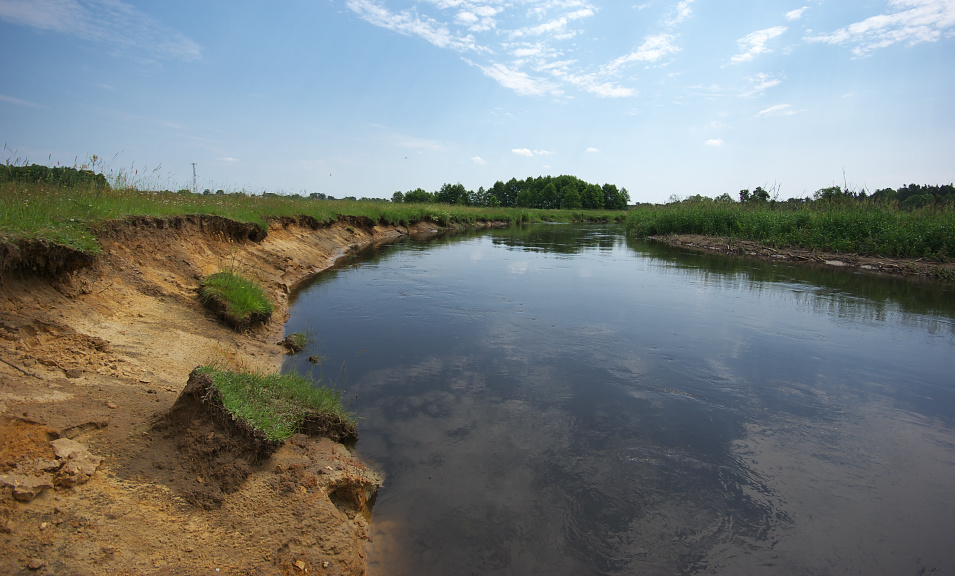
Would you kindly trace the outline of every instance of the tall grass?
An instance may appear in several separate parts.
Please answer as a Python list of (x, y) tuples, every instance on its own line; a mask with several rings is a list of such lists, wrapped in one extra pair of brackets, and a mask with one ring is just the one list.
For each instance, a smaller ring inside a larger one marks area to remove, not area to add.
[(243, 194), (205, 195), (188, 193), (150, 192), (133, 189), (107, 189), (90, 187), (62, 188), (47, 184), (28, 184), (16, 182), (0, 183), (0, 241), (24, 238), (42, 239), (89, 253), (97, 253), (100, 249), (95, 236), (95, 228), (104, 222), (132, 216), (161, 217), (200, 214), (211, 214), (258, 225), (267, 230), (269, 220), (274, 218), (307, 216), (323, 223), (335, 221), (339, 216), (364, 216), (378, 223), (407, 226), (422, 221), (432, 221), (442, 225), (472, 224), (478, 221), (495, 221), (513, 223), (544, 221), (567, 221), (579, 219), (623, 219), (624, 212), (596, 212), (474, 207), (439, 204), (395, 204), (385, 201), (358, 201), (320, 200), (272, 195), (248, 196)]
[(776, 247), (791, 247), (892, 257), (910, 257), (946, 260), (955, 257), (955, 210), (949, 207), (936, 208), (930, 207), (912, 211), (902, 211), (890, 205), (873, 202), (864, 202), (840, 204), (818, 203), (797, 206), (777, 205), (750, 206), (733, 203), (698, 202), (645, 207), (632, 210), (627, 216), (626, 225), (629, 233), (639, 237), (673, 234), (694, 234), (735, 237), (759, 242)]

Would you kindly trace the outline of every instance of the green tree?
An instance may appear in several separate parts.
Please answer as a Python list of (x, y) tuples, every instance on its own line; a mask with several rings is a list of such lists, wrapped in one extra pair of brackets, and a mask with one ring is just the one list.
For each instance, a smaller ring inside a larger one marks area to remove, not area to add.
[(404, 201), (404, 195), (401, 191), (396, 191), (392, 196), (392, 200), (391, 198), (392, 203), (403, 203)]
[(561, 208), (570, 210), (579, 209), (582, 207), (581, 195), (577, 190), (576, 186), (568, 186), (562, 198)]
[(427, 192), (420, 187), (412, 191), (407, 192), (404, 197), (404, 203), (434, 203), (434, 198), (432, 194)]

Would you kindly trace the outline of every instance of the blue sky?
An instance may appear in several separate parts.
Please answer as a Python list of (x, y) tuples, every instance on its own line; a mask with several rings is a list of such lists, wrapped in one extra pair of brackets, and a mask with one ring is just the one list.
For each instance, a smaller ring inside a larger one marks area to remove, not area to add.
[(297, 0), (269, 3), (232, 1), (0, 0), (0, 139), (5, 146), (0, 161), (73, 164), (97, 155), (108, 169), (136, 175), (154, 187), (175, 189), (192, 186), (192, 163), (196, 163), (199, 188), (381, 197), (419, 187), (432, 191), (449, 181), (474, 189), (514, 177), (571, 174), (588, 181), (627, 187), (633, 201), (662, 202), (673, 196), (736, 194), (741, 188), (776, 187), (781, 200), (835, 184), (866, 189), (955, 182), (955, 0), (737, 0), (639, 0), (630, 3), (575, 0)]

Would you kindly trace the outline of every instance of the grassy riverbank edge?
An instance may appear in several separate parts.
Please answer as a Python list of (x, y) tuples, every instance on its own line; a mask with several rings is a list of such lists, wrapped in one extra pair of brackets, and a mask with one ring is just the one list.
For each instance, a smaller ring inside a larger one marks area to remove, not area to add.
[(210, 195), (113, 189), (93, 187), (61, 188), (48, 185), (7, 182), (0, 185), (0, 241), (11, 243), (30, 241), (59, 246), (87, 255), (96, 255), (102, 250), (97, 238), (99, 230), (109, 222), (137, 218), (165, 218), (200, 215), (217, 216), (252, 226), (266, 234), (272, 220), (307, 218), (319, 225), (328, 225), (343, 218), (364, 218), (376, 224), (407, 227), (422, 222), (430, 222), (442, 227), (473, 225), (477, 222), (499, 222), (509, 224), (540, 222), (603, 221), (623, 221), (626, 211), (547, 210), (543, 209), (474, 207), (443, 204), (408, 204), (369, 200), (325, 200), (274, 195), (253, 196), (238, 194)]
[(857, 255), (867, 257), (923, 259), (943, 263), (955, 260), (955, 208), (930, 206), (912, 210), (903, 210), (889, 203), (870, 201), (849, 203), (827, 202), (813, 202), (791, 205), (783, 203), (766, 203), (753, 205), (731, 202), (709, 202), (677, 203), (636, 208), (626, 215), (626, 229), (634, 237), (662, 237), (684, 235), (694, 235), (756, 242), (774, 249), (795, 249)]

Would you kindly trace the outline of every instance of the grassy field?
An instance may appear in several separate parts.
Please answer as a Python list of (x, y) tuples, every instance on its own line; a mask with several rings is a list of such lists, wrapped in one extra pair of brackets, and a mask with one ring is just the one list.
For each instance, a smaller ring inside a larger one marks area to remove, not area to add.
[(692, 234), (735, 237), (760, 242), (777, 248), (790, 247), (888, 257), (909, 257), (948, 261), (955, 258), (955, 209), (948, 207), (928, 207), (915, 210), (901, 210), (890, 204), (862, 201), (849, 203), (834, 203), (814, 202), (796, 205), (780, 204), (745, 205), (734, 203), (708, 202), (676, 203), (660, 206), (641, 207), (630, 211), (626, 219), (627, 232), (638, 237), (674, 234)]
[(6, 182), (0, 184), (0, 240), (42, 239), (93, 254), (100, 250), (94, 230), (103, 222), (134, 216), (164, 217), (180, 215), (213, 214), (243, 222), (254, 223), (266, 229), (269, 218), (309, 216), (320, 222), (333, 222), (340, 216), (365, 216), (377, 222), (405, 226), (422, 221), (431, 221), (442, 225), (471, 224), (477, 221), (497, 221), (515, 223), (542, 221), (622, 220), (626, 213), (622, 211), (573, 211), (508, 208), (484, 208), (439, 204), (394, 204), (384, 201), (317, 200), (273, 195), (263, 196), (247, 196), (238, 194), (208, 195), (186, 193), (152, 192), (133, 189), (120, 190), (89, 187), (65, 188), (45, 184)]

